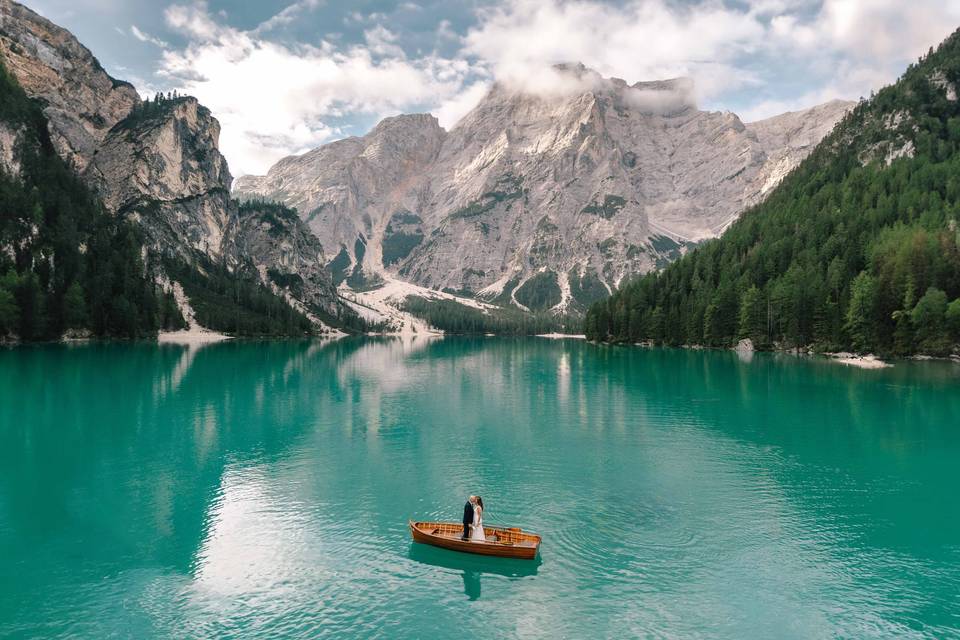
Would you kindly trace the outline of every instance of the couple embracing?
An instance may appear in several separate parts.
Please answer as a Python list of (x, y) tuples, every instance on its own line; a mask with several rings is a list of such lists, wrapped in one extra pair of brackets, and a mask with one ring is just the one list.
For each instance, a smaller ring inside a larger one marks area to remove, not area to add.
[(462, 540), (468, 540), (474, 542), (486, 542), (484, 533), (482, 517), (483, 509), (483, 502), (480, 496), (471, 495), (464, 506)]

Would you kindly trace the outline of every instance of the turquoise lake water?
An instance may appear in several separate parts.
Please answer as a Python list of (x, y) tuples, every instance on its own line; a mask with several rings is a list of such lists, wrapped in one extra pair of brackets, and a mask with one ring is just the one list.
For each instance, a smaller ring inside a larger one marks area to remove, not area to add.
[[(466, 637), (849, 638), (960, 638), (960, 365), (908, 362), (884, 371), (861, 371), (818, 360), (760, 354), (745, 362), (732, 353), (604, 347), (573, 341), (486, 338), (405, 342), (393, 339), (351, 339), (334, 342), (235, 342), (195, 348), (152, 344), (22, 347), (0, 352), (0, 638), (302, 638), (331, 637), (434, 638), (440, 633)], [(545, 537), (538, 562), (489, 560), (410, 543), (407, 518), (458, 520), (467, 494), (484, 496), (488, 521), (523, 526)]]

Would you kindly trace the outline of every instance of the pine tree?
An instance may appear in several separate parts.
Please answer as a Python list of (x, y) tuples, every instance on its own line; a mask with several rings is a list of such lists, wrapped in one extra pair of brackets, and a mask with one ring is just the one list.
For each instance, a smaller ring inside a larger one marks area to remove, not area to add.
[(744, 292), (740, 302), (739, 321), (739, 329), (738, 334), (740, 338), (748, 338), (756, 345), (766, 344), (765, 332), (766, 324), (766, 305), (760, 290), (756, 285), (752, 285)]
[(874, 278), (865, 271), (861, 271), (853, 281), (851, 285), (851, 300), (847, 312), (845, 329), (855, 350), (865, 352), (872, 350), (875, 344), (874, 320), (876, 301), (876, 288)]
[(949, 337), (954, 344), (960, 344), (960, 297), (951, 302), (946, 311), (945, 316), (946, 325)]
[(911, 312), (911, 318), (916, 329), (917, 341), (920, 347), (924, 352), (932, 354), (943, 354), (949, 350), (949, 340), (946, 329), (946, 314), (948, 306), (945, 292), (934, 287), (930, 287)]
[(893, 313), (892, 317), (896, 324), (894, 332), (894, 348), (898, 354), (905, 355), (914, 353), (915, 349), (915, 343), (914, 328), (912, 318), (912, 312), (915, 305), (915, 294), (912, 279), (908, 284), (907, 289), (904, 295), (903, 304), (902, 308)]
[(83, 290), (79, 282), (75, 281), (68, 287), (64, 297), (63, 303), (64, 311), (64, 324), (67, 329), (79, 329), (87, 327), (89, 319), (87, 312), (86, 302)]
[(19, 282), (15, 294), (17, 305), (20, 311), (18, 333), (23, 340), (34, 340), (42, 337), (44, 332), (46, 319), (44, 315), (43, 302), (43, 294), (38, 276), (32, 272), (28, 272), (19, 278)]
[(0, 286), (0, 337), (8, 334), (16, 329), (19, 325), (19, 310), (13, 293), (3, 286)]

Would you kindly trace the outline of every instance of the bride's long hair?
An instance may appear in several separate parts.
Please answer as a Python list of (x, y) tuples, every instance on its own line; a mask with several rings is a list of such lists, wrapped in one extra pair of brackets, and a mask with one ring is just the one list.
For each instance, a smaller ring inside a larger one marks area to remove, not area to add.
[(477, 503), (478, 505), (481, 509), (482, 510), (484, 509), (484, 505), (481, 497), (479, 496), (477, 496)]

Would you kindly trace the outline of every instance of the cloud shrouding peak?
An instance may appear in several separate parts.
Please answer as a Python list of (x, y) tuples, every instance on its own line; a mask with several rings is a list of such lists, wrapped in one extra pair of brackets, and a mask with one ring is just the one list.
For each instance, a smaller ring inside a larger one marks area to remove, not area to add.
[(139, 29), (136, 25), (131, 25), (130, 32), (134, 37), (142, 42), (148, 42), (164, 49), (170, 46), (168, 43)]
[(635, 2), (622, 6), (583, 1), (573, 2), (515, 0), (481, 13), (482, 22), (465, 36), (465, 51), (488, 64), (498, 80), (534, 91), (552, 91), (567, 78), (550, 70), (552, 64), (574, 60), (580, 62), (604, 76), (620, 77), (630, 82), (680, 76), (693, 77), (699, 90), (714, 93), (721, 81), (724, 88), (733, 88), (743, 83), (748, 76), (732, 64), (737, 56), (748, 52), (763, 38), (764, 28), (755, 15), (711, 2), (679, 9), (660, 1)]
[(834, 98), (856, 98), (894, 80), (908, 63), (942, 40), (960, 24), (960, 0), (915, 0), (906, 6), (901, 0), (756, 0), (739, 4), (707, 0), (683, 4), (661, 0), (637, 0), (616, 5), (588, 0), (512, 0), (480, 11), (480, 23), (466, 34), (464, 52), (483, 62), (498, 80), (533, 90), (550, 90), (564, 80), (543, 71), (549, 65), (576, 59), (605, 76), (620, 77), (630, 82), (680, 76), (693, 77), (698, 101), (715, 104), (735, 94), (756, 115), (774, 115), (763, 109), (767, 94), (779, 86), (803, 86), (806, 90), (767, 103), (768, 108), (808, 106)]
[[(960, 23), (960, 0), (914, 0), (908, 7), (899, 0), (758, 0), (734, 3), (717, 0), (629, 0), (617, 3), (592, 0), (505, 0), (480, 3), (467, 26), (457, 27), (441, 16), (427, 33), (433, 48), (416, 47), (402, 20), (383, 14), (346, 14), (344, 24), (363, 25), (353, 40), (323, 29), (311, 43), (282, 37), (285, 31), (328, 5), (320, 0), (299, 0), (248, 31), (231, 26), (224, 14), (212, 14), (204, 2), (172, 5), (165, 10), (166, 25), (187, 43), (178, 49), (133, 26), (134, 37), (163, 47), (158, 83), (196, 96), (222, 121), (222, 148), (235, 174), (262, 173), (280, 157), (307, 150), (390, 114), (431, 110), (448, 129), (480, 100), (493, 81), (527, 92), (556, 93), (583, 88), (553, 66), (561, 62), (580, 62), (606, 77), (622, 78), (628, 83), (684, 76), (694, 80), (695, 94), (656, 89), (644, 84), (631, 93), (645, 109), (670, 110), (676, 101), (735, 110), (749, 120), (838, 98), (855, 98), (894, 80), (907, 64), (932, 45), (936, 45)], [(421, 16), (429, 13), (414, 5), (398, 5), (397, 12)]]

